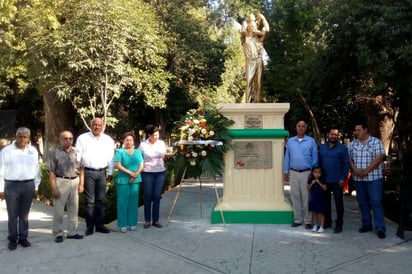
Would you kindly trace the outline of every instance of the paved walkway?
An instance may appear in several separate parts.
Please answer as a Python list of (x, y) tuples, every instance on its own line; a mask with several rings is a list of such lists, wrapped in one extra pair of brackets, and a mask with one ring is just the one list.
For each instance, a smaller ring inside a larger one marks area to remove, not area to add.
[[(200, 216), (199, 188), (197, 184), (186, 184), (177, 202), (170, 224), (166, 226), (168, 213), (176, 193), (174, 190), (164, 195), (161, 204), (161, 221), (165, 227), (144, 229), (142, 225), (143, 209), (139, 209), (139, 226), (137, 231), (124, 233), (117, 232), (116, 222), (109, 225), (113, 232), (109, 234), (96, 233), (81, 240), (64, 239), (63, 243), (57, 244), (51, 235), (52, 208), (38, 202), (34, 202), (30, 216), (30, 233), (29, 238), (33, 247), (27, 248), (20, 247), (11, 253), (7, 248), (7, 216), (4, 201), (0, 203), (0, 273), (170, 273), (344, 273), (412, 273), (412, 232), (406, 232), (407, 241), (401, 240), (395, 236), (397, 225), (387, 219), (387, 238), (383, 240), (377, 238), (376, 234), (372, 232), (361, 234), (357, 232), (359, 225), (359, 214), (355, 197), (345, 195), (345, 222), (342, 234), (333, 234), (329, 228), (322, 234), (314, 233), (301, 227), (293, 228), (288, 225), (240, 224), (210, 224), (210, 211), (217, 201), (212, 185), (203, 185), (203, 217)], [(86, 226), (82, 220), (80, 227), (82, 234)]]

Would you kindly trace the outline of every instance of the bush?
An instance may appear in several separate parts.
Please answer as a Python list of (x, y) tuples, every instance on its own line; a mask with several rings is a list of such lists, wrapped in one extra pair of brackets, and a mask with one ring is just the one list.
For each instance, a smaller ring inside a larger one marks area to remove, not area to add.
[(51, 187), (51, 185), (49, 180), (48, 171), (46, 170), (46, 166), (43, 162), (41, 165), (40, 163), (40, 168), (41, 182), (38, 189), (38, 195), (37, 199), (42, 202), (48, 205), (52, 205), (53, 203)]

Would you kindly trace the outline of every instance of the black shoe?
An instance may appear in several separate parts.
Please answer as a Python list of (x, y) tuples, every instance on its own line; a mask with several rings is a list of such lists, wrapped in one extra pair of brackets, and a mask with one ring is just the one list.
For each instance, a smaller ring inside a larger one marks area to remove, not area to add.
[(295, 222), (291, 224), (291, 227), (297, 227), (303, 224), (299, 223), (295, 223)]
[(311, 224), (305, 224), (305, 229), (312, 229), (313, 227), (313, 225)]
[(31, 245), (31, 243), (26, 239), (21, 239), (18, 241), (18, 245), (19, 244), (24, 247), (24, 248), (32, 246)]
[(93, 227), (90, 227), (86, 229), (85, 234), (87, 236), (92, 235), (94, 231)]
[(372, 226), (363, 226), (357, 230), (361, 233), (363, 233), (367, 232), (372, 231)]
[(69, 239), (83, 239), (83, 235), (77, 234), (73, 235), (70, 235), (66, 237)]
[(386, 238), (386, 235), (384, 231), (379, 231), (377, 232), (378, 236), (379, 239), (383, 239)]
[(108, 229), (104, 226), (98, 226), (100, 227), (96, 227), (96, 232), (104, 233), (105, 234), (110, 233), (110, 230)]
[(333, 232), (336, 233), (341, 233), (342, 231), (342, 227), (340, 226), (336, 226)]
[(145, 228), (143, 229), (148, 229), (150, 227), (150, 223), (149, 222), (145, 222), (147, 223), (144, 223), (143, 227)]
[(323, 226), (324, 228), (325, 229), (331, 228), (331, 224), (326, 224)]
[(58, 236), (55, 238), (55, 242), (57, 243), (59, 243), (63, 242), (63, 236)]
[(17, 246), (17, 243), (14, 241), (9, 241), (8, 245), (8, 249), (11, 251), (12, 251), (16, 250)]
[(152, 225), (158, 228), (162, 228), (162, 225), (158, 222), (153, 222)]

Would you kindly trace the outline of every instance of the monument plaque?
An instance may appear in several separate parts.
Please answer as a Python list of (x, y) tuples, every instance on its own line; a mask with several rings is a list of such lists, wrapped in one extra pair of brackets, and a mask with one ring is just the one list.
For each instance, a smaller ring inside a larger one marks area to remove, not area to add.
[(244, 128), (248, 129), (249, 128), (255, 128), (253, 129), (259, 128), (263, 128), (263, 120), (262, 115), (245, 115), (245, 120), (244, 118), (245, 123)]
[(272, 141), (236, 141), (234, 150), (235, 154), (235, 161), (234, 166), (238, 169), (263, 169), (272, 168)]

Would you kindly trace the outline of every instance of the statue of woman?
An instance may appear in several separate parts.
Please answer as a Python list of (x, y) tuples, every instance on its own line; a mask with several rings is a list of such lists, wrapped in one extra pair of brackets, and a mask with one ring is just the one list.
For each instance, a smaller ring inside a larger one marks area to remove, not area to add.
[(241, 40), (246, 61), (245, 64), (245, 71), (246, 85), (245, 98), (247, 103), (260, 102), (261, 85), (261, 81), (263, 69), (263, 61), (262, 57), (264, 52), (263, 44), (263, 40), (266, 34), (269, 30), (269, 24), (263, 15), (259, 13), (256, 18), (253, 14), (249, 15), (243, 23), (242, 28), (240, 32), (241, 36)]

